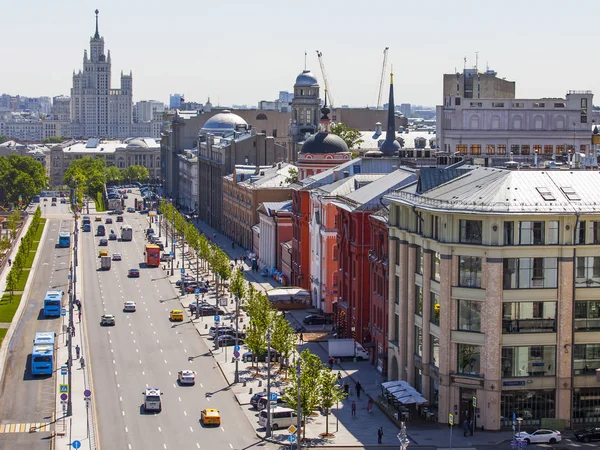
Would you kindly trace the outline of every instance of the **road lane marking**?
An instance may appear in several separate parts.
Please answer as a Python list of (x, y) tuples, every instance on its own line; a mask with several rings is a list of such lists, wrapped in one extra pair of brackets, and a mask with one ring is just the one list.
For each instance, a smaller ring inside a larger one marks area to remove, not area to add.
[(139, 351), (136, 347), (136, 352), (139, 353)]
[(194, 431), (192, 427), (190, 425), (190, 431), (193, 432)]
[(184, 415), (187, 416), (187, 412), (185, 411), (183, 411)]
[(120, 395), (119, 399), (122, 403), (122, 398)]
[(226, 431), (224, 429), (221, 425), (221, 429), (224, 433)]
[(180, 397), (178, 397), (178, 400), (181, 402), (182, 401)]
[(159, 425), (158, 430), (160, 432), (162, 432), (161, 428)]
[(199, 447), (200, 449), (200, 444), (199, 443), (196, 444), (198, 449)]
[(168, 364), (166, 359), (165, 361), (164, 359), (165, 364)]
[(142, 371), (142, 375), (145, 376), (145, 371)]
[(139, 360), (139, 364), (142, 364), (142, 362), (143, 361)]
[(230, 443), (229, 445), (232, 450), (234, 448), (232, 444)]
[(125, 432), (127, 433), (128, 432), (128, 428), (126, 426), (125, 428)]
[(123, 412), (122, 410), (122, 416), (126, 415), (125, 414), (124, 410)]
[(201, 383), (200, 382), (200, 387), (203, 388), (203, 384)]
[(116, 363), (116, 362), (113, 358), (113, 365), (117, 364)]

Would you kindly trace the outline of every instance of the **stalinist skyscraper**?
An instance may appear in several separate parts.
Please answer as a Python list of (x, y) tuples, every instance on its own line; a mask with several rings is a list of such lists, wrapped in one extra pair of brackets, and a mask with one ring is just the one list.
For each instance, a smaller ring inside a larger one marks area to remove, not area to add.
[(88, 138), (92, 137), (107, 138), (123, 138), (132, 137), (132, 133), (142, 130), (134, 130), (132, 126), (133, 121), (132, 90), (132, 74), (124, 75), (121, 71), (121, 82), (120, 89), (111, 89), (111, 61), (110, 50), (105, 55), (104, 38), (99, 35), (98, 20), (98, 10), (96, 10), (96, 26), (95, 33), (90, 40), (90, 54), (84, 49), (83, 62), (83, 70), (73, 74), (73, 86), (71, 90), (71, 134), (77, 138)]

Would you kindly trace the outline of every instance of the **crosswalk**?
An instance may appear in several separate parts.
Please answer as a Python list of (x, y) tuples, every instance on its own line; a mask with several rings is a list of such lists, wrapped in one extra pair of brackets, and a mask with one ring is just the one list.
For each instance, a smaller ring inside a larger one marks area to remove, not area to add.
[(0, 434), (13, 433), (18, 433), (41, 432), (51, 432), (51, 424), (46, 422), (42, 423), (14, 423), (0, 424)]

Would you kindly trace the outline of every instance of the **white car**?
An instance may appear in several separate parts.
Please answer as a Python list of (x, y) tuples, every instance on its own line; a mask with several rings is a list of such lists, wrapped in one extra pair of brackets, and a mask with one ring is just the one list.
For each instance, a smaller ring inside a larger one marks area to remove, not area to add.
[(187, 384), (194, 385), (195, 383), (195, 372), (190, 370), (180, 370), (178, 373), (178, 380), (180, 384)]
[(125, 301), (124, 304), (123, 311), (126, 312), (135, 312), (136, 310), (136, 303), (132, 301)]
[(112, 258), (113, 261), (121, 261), (122, 259), (122, 255), (119, 253), (113, 253)]
[(520, 438), (527, 442), (528, 446), (531, 443), (548, 443), (553, 444), (562, 440), (561, 433), (558, 431), (547, 429), (540, 429), (531, 433), (523, 432), (518, 433), (514, 436), (517, 438)]

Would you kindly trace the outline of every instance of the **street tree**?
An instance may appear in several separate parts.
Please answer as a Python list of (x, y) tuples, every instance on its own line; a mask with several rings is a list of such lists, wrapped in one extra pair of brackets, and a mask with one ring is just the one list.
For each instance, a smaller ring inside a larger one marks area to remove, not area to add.
[(21, 196), (23, 203), (27, 203), (32, 196), (37, 194), (46, 187), (48, 179), (42, 164), (30, 157), (11, 155), (7, 157), (0, 157), (0, 189), (4, 192), (5, 196), (6, 202), (16, 204)]
[(329, 410), (338, 402), (344, 399), (346, 396), (342, 388), (338, 383), (336, 373), (328, 369), (322, 369), (319, 375), (318, 382), (319, 402), (321, 407), (325, 409), (326, 426), (324, 436), (327, 437), (331, 436), (328, 428)]
[(127, 180), (134, 182), (138, 182), (145, 181), (149, 180), (149, 173), (148, 169), (144, 166), (138, 165), (133, 165), (123, 169), (123, 177)]
[(53, 136), (42, 139), (41, 143), (44, 144), (57, 144), (69, 139), (68, 137), (60, 136)]
[(107, 166), (105, 170), (106, 174), (106, 179), (108, 183), (120, 182), (123, 178), (123, 176), (120, 170), (116, 167), (111, 165), (112, 166)]
[(336, 135), (343, 139), (347, 145), (350, 150), (364, 142), (358, 129), (348, 127), (344, 124), (340, 122), (331, 125), (331, 133)]
[(71, 162), (69, 167), (65, 172), (63, 179), (64, 185), (76, 187), (81, 194), (82, 189), (90, 198), (96, 198), (97, 193), (103, 193), (106, 182), (106, 164), (104, 159), (98, 158), (85, 157)]
[(6, 283), (6, 287), (9, 292), (10, 292), (9, 297), (9, 302), (12, 303), (13, 295), (14, 297), (14, 292), (16, 289), (18, 281), (18, 276), (14, 268), (14, 266), (9, 272), (7, 276)]
[(282, 364), (280, 370), (285, 367), (287, 373), (289, 359), (294, 351), (296, 338), (295, 333), (288, 320), (285, 319), (284, 315), (280, 314), (276, 314), (274, 318), (271, 345), (277, 351), (280, 356)]
[(297, 367), (293, 366), (290, 367), (290, 382), (284, 390), (283, 399), (292, 409), (298, 409), (298, 387), (300, 391), (300, 402), (303, 426), (303, 438), (305, 438), (306, 426), (306, 418), (316, 409), (320, 406), (320, 396), (318, 380), (321, 372), (324, 368), (324, 364), (318, 356), (305, 349), (299, 354), (300, 369), (299, 386), (298, 381)]
[[(238, 305), (240, 301), (241, 302), (245, 295), (247, 282), (245, 278), (241, 269), (238, 268), (233, 271), (231, 278), (229, 290), (234, 297), (238, 300)], [(235, 314), (239, 314), (238, 310)]]
[[(252, 288), (250, 295), (246, 297), (246, 308), (249, 318), (249, 324), (246, 333), (246, 344), (254, 356), (253, 363), (257, 356), (266, 352), (267, 343), (266, 336), (273, 319), (274, 312), (266, 295)], [(258, 372), (258, 364), (257, 366), (257, 374)]]

